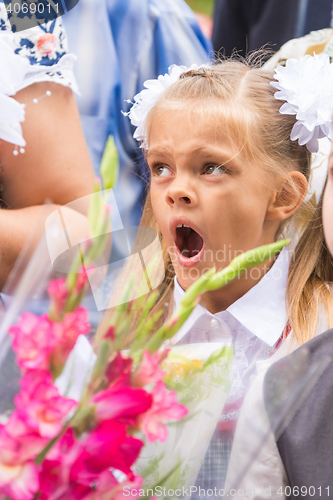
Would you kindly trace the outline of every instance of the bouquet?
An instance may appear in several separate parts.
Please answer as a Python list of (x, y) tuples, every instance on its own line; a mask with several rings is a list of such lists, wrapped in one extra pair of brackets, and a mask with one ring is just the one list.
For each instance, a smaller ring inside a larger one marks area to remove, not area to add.
[[(172, 337), (187, 319), (206, 291), (216, 289), (228, 283), (248, 267), (264, 261), (282, 248), (286, 241), (263, 247), (239, 256), (225, 269), (217, 274), (213, 268), (206, 273), (187, 290), (177, 310), (161, 327), (157, 327), (160, 311), (151, 317), (150, 311), (158, 296), (157, 290), (147, 299), (139, 293), (135, 300), (127, 300), (133, 287), (131, 279), (126, 283), (124, 296), (92, 343), (94, 332), (89, 320), (88, 309), (83, 304), (90, 280), (96, 271), (98, 260), (107, 246), (110, 232), (110, 210), (98, 179), (88, 213), (89, 237), (79, 246), (67, 276), (49, 280), (50, 263), (41, 271), (41, 256), (46, 254), (46, 242), (42, 242), (24, 272), (19, 268), (20, 279), (12, 303), (3, 318), (0, 332), (7, 332), (2, 341), (4, 354), (9, 333), (19, 372), (19, 388), (10, 405), (4, 408), (0, 400), (0, 500), (106, 500), (123, 498), (124, 492), (149, 486), (193, 484), (216, 419), (221, 413), (231, 380), (232, 349), (212, 345), (206, 353), (196, 351), (196, 347), (165, 349), (165, 342)], [(26, 309), (25, 299), (32, 297), (31, 277), (37, 273), (36, 262), (43, 279), (47, 280), (48, 310), (41, 315)], [(123, 348), (136, 311), (140, 311), (140, 319), (129, 349)], [(206, 405), (218, 400), (210, 422), (203, 416)], [(116, 177), (103, 175), (103, 188), (110, 189)], [(114, 158), (114, 148), (108, 143), (107, 156)], [(181, 367), (182, 377), (176, 371)], [(55, 230), (54, 239), (59, 239)]]

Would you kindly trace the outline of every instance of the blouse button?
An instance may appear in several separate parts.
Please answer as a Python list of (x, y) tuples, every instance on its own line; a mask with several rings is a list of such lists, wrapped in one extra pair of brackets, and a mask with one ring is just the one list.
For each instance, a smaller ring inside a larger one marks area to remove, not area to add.
[(211, 319), (210, 323), (210, 327), (214, 329), (217, 329), (219, 327), (219, 323), (217, 319), (213, 318), (214, 319)]

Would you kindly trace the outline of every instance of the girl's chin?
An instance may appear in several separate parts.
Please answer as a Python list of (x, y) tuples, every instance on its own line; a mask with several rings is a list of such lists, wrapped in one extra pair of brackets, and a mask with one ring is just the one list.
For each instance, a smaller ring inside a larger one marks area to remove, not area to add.
[(186, 290), (201, 277), (204, 273), (208, 271), (212, 266), (202, 266), (198, 265), (195, 267), (188, 268), (181, 266), (177, 263), (179, 265), (174, 265), (175, 272), (178, 282), (182, 289)]

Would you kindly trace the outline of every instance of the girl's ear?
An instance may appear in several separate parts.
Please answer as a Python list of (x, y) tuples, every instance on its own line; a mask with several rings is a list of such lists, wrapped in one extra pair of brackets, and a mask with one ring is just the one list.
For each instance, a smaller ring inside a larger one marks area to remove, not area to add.
[(273, 191), (272, 196), (267, 209), (266, 216), (266, 220), (275, 221), (284, 221), (295, 213), (302, 203), (306, 195), (308, 183), (304, 175), (298, 171), (291, 171), (284, 176), (278, 190)]

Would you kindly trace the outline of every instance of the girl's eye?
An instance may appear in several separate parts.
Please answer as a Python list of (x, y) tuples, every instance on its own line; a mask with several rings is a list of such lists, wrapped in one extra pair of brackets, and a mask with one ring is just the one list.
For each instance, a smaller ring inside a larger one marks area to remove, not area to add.
[(171, 175), (171, 172), (169, 168), (165, 166), (157, 165), (158, 166), (153, 166), (152, 169), (154, 175), (162, 177), (163, 176), (167, 176)]
[(226, 168), (222, 165), (208, 165), (204, 167), (203, 175), (216, 175), (223, 174), (226, 172)]

